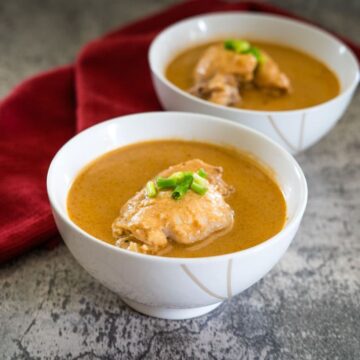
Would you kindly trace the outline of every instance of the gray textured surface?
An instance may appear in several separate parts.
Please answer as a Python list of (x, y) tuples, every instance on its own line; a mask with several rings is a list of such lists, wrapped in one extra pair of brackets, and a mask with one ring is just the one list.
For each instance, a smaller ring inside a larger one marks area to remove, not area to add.
[[(321, 142), (298, 158), (308, 178), (310, 194), (308, 208), (301, 229), (292, 245), (280, 263), (259, 283), (206, 316), (193, 320), (172, 322), (147, 318), (128, 309), (116, 295), (101, 286), (80, 268), (63, 245), (53, 251), (37, 250), (0, 268), (0, 359), (240, 359), (358, 359), (360, 352), (360, 241), (360, 95), (358, 91), (348, 111), (338, 126)], [(0, 97), (8, 92), (12, 86), (25, 77), (38, 71), (71, 61), (82, 44), (115, 26), (159, 8), (172, 1), (118, 1), (114, 0), (38, 1), (0, 1)], [(283, 1), (275, 2), (356, 40), (360, 34), (360, 4), (358, 0), (321, 2), (326, 8), (320, 7), (320, 1)]]

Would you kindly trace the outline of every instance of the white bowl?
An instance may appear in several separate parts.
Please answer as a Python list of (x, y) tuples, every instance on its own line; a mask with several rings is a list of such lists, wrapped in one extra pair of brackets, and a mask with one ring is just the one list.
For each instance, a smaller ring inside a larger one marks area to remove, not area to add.
[[(263, 135), (251, 129), (232, 122), (205, 115), (176, 112), (155, 112), (127, 116), (104, 122), (80, 133), (63, 146), (53, 159), (48, 172), (47, 185), (48, 194), (57, 226), (68, 248), (85, 270), (107, 287), (121, 296), (123, 300), (138, 311), (153, 316), (171, 319), (189, 318), (203, 314), (217, 307), (222, 301), (243, 291), (264, 276), (277, 262), (286, 250), (293, 238), (298, 228), (306, 206), (307, 198), (307, 184), (303, 173), (294, 158), (281, 147)], [(92, 160), (113, 149), (133, 143), (153, 139), (170, 139), (168, 138), (193, 139), (222, 144), (227, 144), (251, 153), (274, 170), (285, 197), (287, 205), (287, 222), (283, 230), (271, 239), (249, 249), (225, 255), (202, 258), (170, 258), (133, 253), (111, 245), (93, 237), (81, 229), (69, 219), (66, 207), (67, 194), (74, 179), (81, 169)]]
[[(154, 85), (159, 99), (163, 107), (168, 110), (186, 111), (209, 114), (236, 121), (260, 131), (279, 143), (289, 151), (294, 154), (307, 148), (317, 142), (333, 127), (343, 114), (351, 99), (359, 80), (359, 68), (356, 58), (346, 45), (328, 33), (313, 26), (279, 16), (250, 14), (242, 12), (230, 12), (194, 17), (177, 23), (167, 28), (156, 37), (151, 45), (149, 52), (149, 61)], [(173, 58), (182, 51), (199, 44), (232, 36), (250, 38), (292, 46), (309, 54), (320, 60), (336, 73), (341, 85), (341, 93), (333, 99), (319, 105), (302, 109), (289, 111), (261, 111), (245, 110), (217, 105), (191, 95), (177, 87), (165, 78), (166, 67)]]

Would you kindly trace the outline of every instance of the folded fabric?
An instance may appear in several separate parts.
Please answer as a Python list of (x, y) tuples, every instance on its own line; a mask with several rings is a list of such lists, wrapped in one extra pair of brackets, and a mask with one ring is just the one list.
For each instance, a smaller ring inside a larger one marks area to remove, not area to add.
[[(183, 3), (169, 8), (157, 14), (119, 29), (87, 45), (81, 52), (74, 65), (56, 69), (21, 83), (0, 105), (0, 263), (43, 243), (56, 242), (59, 238), (51, 213), (46, 192), (46, 173), (51, 160), (63, 143), (78, 132), (101, 121), (120, 115), (161, 109), (151, 82), (147, 58), (148, 47), (157, 33), (170, 24), (187, 17), (210, 12), (236, 10), (273, 13), (293, 17), (285, 11), (267, 4), (252, 2), (230, 3), (222, 1), (208, 1), (202, 0)], [(353, 50), (360, 59), (360, 48), (346, 41)]]

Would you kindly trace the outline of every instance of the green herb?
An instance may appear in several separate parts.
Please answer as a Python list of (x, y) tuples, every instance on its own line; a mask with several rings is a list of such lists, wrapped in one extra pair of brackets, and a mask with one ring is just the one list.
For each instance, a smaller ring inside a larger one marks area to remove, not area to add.
[(237, 40), (229, 39), (224, 42), (224, 45), (225, 49), (231, 50), (237, 53), (242, 54), (250, 54), (254, 56), (259, 64), (261, 64), (265, 63), (266, 59), (266, 58), (262, 52), (256, 47), (251, 45), (248, 41), (242, 40)]
[(159, 189), (174, 188), (177, 184), (177, 183), (176, 179), (159, 177), (156, 181)]
[(166, 178), (162, 177), (157, 178), (156, 183), (157, 187), (155, 185), (152, 181), (149, 181), (146, 186), (146, 192), (147, 196), (151, 197), (155, 197), (157, 193), (157, 189), (161, 190), (170, 189), (174, 189), (171, 195), (173, 199), (178, 200), (184, 197), (187, 191), (191, 188), (195, 192), (201, 195), (205, 194), (207, 190), (208, 185), (208, 181), (206, 180), (207, 174), (204, 169), (200, 168), (197, 172), (183, 171), (185, 172), (176, 172)]
[(194, 173), (193, 176), (193, 182), (195, 182), (203, 186), (207, 187), (208, 183), (208, 181), (207, 180), (196, 173)]
[(185, 172), (177, 172), (173, 173), (171, 176), (167, 177), (170, 179), (174, 179), (176, 182), (176, 184), (178, 184), (182, 182), (184, 178), (185, 174)]
[(176, 200), (179, 200), (184, 197), (184, 196), (189, 189), (192, 184), (193, 180), (193, 175), (190, 173), (186, 173), (182, 182), (178, 185), (177, 185), (172, 194), (172, 198)]
[(198, 173), (194, 173), (193, 176), (193, 181), (191, 185), (191, 189), (195, 192), (201, 195), (203, 195), (205, 194), (207, 190), (208, 182), (205, 178), (200, 176)]
[(225, 41), (224, 44), (225, 49), (232, 50), (236, 52), (237, 53), (243, 53), (249, 49), (250, 49), (251, 46), (249, 42), (244, 40), (237, 40), (229, 39)]
[(260, 52), (258, 48), (254, 47), (250, 47), (247, 51), (243, 52), (246, 54), (250, 54), (253, 55), (256, 59), (258, 62), (260, 58)]
[(265, 63), (266, 59), (266, 58), (262, 52), (256, 47), (251, 47), (250, 49), (245, 52), (245, 54), (250, 54), (254, 56), (259, 64), (261, 64)]
[(193, 183), (191, 185), (191, 190), (193, 190), (195, 192), (200, 195), (204, 195), (207, 191), (208, 190), (207, 187), (203, 186), (203, 185), (193, 181)]
[(154, 198), (157, 194), (157, 190), (155, 185), (153, 181), (148, 181), (146, 185), (146, 195), (150, 198)]
[(267, 61), (267, 57), (261, 52), (260, 51), (260, 56), (258, 60), (258, 61), (260, 65), (265, 63)]
[(203, 178), (206, 178), (207, 176), (207, 175), (206, 171), (202, 168), (200, 168), (197, 173), (199, 173), (197, 174)]

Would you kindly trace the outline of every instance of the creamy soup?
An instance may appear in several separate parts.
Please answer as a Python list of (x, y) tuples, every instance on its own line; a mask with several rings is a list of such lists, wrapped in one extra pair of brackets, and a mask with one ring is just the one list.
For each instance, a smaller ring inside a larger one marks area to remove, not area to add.
[[(245, 86), (240, 90), (241, 100), (231, 105), (243, 109), (276, 111), (301, 109), (317, 105), (327, 101), (335, 97), (339, 94), (340, 88), (339, 82), (336, 76), (325, 64), (311, 56), (293, 48), (285, 46), (264, 42), (253, 41), (252, 44), (269, 54), (290, 81), (291, 87), (291, 92), (274, 96), (273, 93), (259, 90), (259, 88)], [(212, 45), (223, 44), (220, 42), (216, 43), (211, 43), (191, 48), (178, 55), (171, 61), (166, 70), (166, 77), (179, 88), (187, 91), (194, 86), (194, 69), (206, 50)]]
[(201, 159), (206, 162), (223, 168), (223, 179), (236, 190), (225, 200), (234, 211), (234, 223), (231, 230), (213, 240), (187, 245), (172, 243), (171, 250), (165, 253), (164, 256), (175, 257), (200, 257), (224, 254), (233, 252), (254, 246), (268, 239), (276, 234), (283, 228), (286, 218), (286, 204), (283, 195), (270, 170), (248, 154), (232, 149), (211, 144), (192, 141), (168, 140), (162, 141), (141, 142), (112, 151), (98, 158), (85, 167), (75, 179), (68, 194), (67, 205), (69, 215), (72, 221), (85, 231), (97, 238), (111, 244), (116, 244), (112, 232), (112, 223), (119, 214), (120, 208), (151, 179), (159, 173), (170, 166), (192, 159)]

